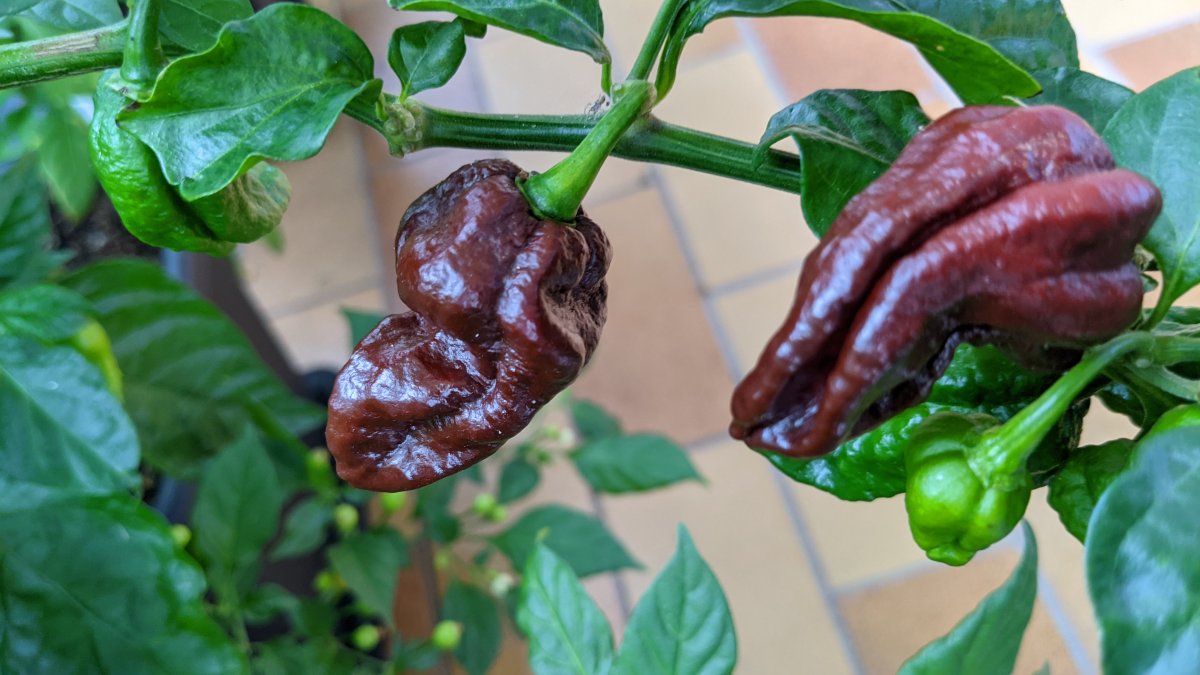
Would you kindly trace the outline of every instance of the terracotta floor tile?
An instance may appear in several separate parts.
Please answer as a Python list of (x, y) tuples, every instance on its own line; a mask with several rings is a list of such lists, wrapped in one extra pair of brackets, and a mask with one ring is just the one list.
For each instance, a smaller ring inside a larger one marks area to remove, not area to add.
[(349, 327), (340, 311), (344, 307), (368, 311), (382, 312), (386, 308), (382, 292), (376, 288), (331, 300), (313, 308), (271, 321), (271, 327), (282, 344), (294, 367), (302, 372), (319, 368), (338, 370), (347, 360), (351, 350)]
[(804, 672), (828, 675), (853, 672), (833, 622), (826, 610), (819, 587), (791, 524), (769, 468), (741, 446), (732, 442), (692, 454), (698, 470), (709, 479), (709, 486), (689, 483), (646, 494), (606, 498), (604, 503), (612, 528), (639, 556), (648, 569), (635, 573), (624, 573), (632, 598), (638, 598), (674, 551), (677, 523), (685, 523), (699, 550), (721, 582), (734, 615), (739, 647), (738, 673), (769, 674), (797, 673), (802, 663)]
[(739, 372), (747, 372), (756, 362), (768, 340), (783, 322), (794, 297), (798, 270), (794, 273), (780, 274), (766, 281), (741, 290), (720, 295), (712, 299), (713, 306), (729, 341)]
[(629, 429), (662, 432), (684, 444), (723, 431), (728, 423), (728, 398), (733, 384), (717, 347), (701, 301), (657, 192), (648, 190), (592, 208), (589, 213), (605, 229), (613, 245), (613, 261), (609, 276), (609, 315), (597, 353), (584, 376), (572, 388), (577, 396), (594, 399), (614, 412)]
[(1083, 545), (1065, 530), (1057, 514), (1046, 502), (1047, 490), (1038, 490), (1034, 494), (1026, 514), (1035, 531), (1039, 547), (1039, 570), (1052, 589), (1055, 598), (1064, 612), (1093, 672), (1097, 672), (1100, 657), (1099, 634), (1087, 588)]
[[(997, 551), (977, 558), (962, 569), (944, 567), (842, 596), (841, 603), (848, 627), (858, 648), (865, 674), (894, 674), (903, 662), (927, 643), (945, 634), (980, 601), (1010, 575), (1018, 557), (1014, 551)], [(1039, 603), (1035, 608), (1014, 673), (1032, 673), (1048, 662), (1054, 675), (1079, 672), (1068, 653), (1067, 648), (1044, 607)]]
[[(758, 142), (771, 116), (784, 106), (776, 97), (759, 63), (747, 48), (730, 52), (697, 65), (684, 76), (679, 77), (674, 87), (656, 109), (655, 114), (669, 122), (688, 126), (712, 133), (733, 137), (748, 142)], [(724, 101), (736, 101), (737, 105), (715, 105), (713, 99), (715, 95)]]
[(837, 587), (862, 583), (874, 578), (921, 565), (934, 566), (912, 539), (909, 531), (903, 496), (871, 502), (845, 502), (814, 488), (796, 482), (792, 490), (832, 586)]
[(370, 201), (357, 133), (349, 120), (342, 120), (335, 128), (322, 151), (312, 159), (281, 165), (293, 186), (293, 196), (281, 226), (285, 244), (284, 252), (278, 255), (261, 243), (240, 247), (239, 253), (245, 278), (258, 304), (269, 317), (294, 312), (315, 295), (332, 292), (337, 295), (349, 289), (359, 290), (379, 279), (380, 267), (375, 248), (375, 230), (370, 214)]
[(491, 112), (541, 114), (581, 114), (600, 97), (600, 67), (584, 54), (559, 48), (531, 39), (523, 37), (473, 45), (481, 81), (484, 85), (486, 106)]
[(1193, 67), (1200, 63), (1200, 22), (1184, 25), (1112, 48), (1106, 55), (1109, 60), (1126, 78), (1131, 87), (1136, 91), (1141, 91), (1156, 82), (1189, 67)]
[(1118, 438), (1133, 438), (1140, 431), (1127, 417), (1111, 411), (1106, 408), (1097, 400), (1093, 400), (1092, 405), (1085, 419), (1081, 439), (1081, 445), (1100, 444)]
[(1127, 0), (1063, 0), (1063, 5), (1070, 20), (1080, 38), (1094, 44), (1103, 45), (1122, 40), (1128, 36), (1142, 34), (1178, 21), (1196, 17), (1200, 12), (1200, 8), (1194, 0), (1155, 0), (1151, 2), (1134, 3)]
[(746, 22), (761, 41), (765, 54), (772, 64), (777, 78), (789, 101), (796, 101), (819, 89), (850, 88), (880, 90), (901, 89), (918, 93), (934, 85), (914, 47), (900, 40), (851, 21), (811, 17), (783, 17)]

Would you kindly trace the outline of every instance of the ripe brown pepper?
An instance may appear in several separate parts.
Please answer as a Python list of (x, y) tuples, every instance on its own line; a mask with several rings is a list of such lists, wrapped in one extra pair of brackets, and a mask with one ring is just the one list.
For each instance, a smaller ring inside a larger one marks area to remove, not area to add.
[(491, 159), (464, 166), (415, 201), (402, 219), (396, 242), (397, 292), (412, 312), (388, 317), (361, 341), (338, 376), (329, 405), (327, 442), (340, 476), (356, 487), (386, 492), (415, 489), (467, 468), (490, 455), (529, 423), (537, 411), (576, 378), (596, 347), (606, 314), (607, 287), (604, 278), (611, 256), (610, 244), (600, 228), (581, 211), (573, 227), (534, 217), (515, 182), (524, 172), (507, 160)]
[(1060, 360), (1065, 351), (1112, 338), (1136, 319), (1142, 296), (1140, 275), (1130, 262), (1135, 244), (1146, 234), (1162, 205), (1157, 189), (1138, 175), (1116, 169), (1105, 143), (1077, 115), (1056, 107), (1014, 108), (984, 106), (963, 108), (944, 116), (916, 136), (889, 170), (848, 204), (817, 248), (805, 260), (793, 308), (733, 397), (731, 434), (756, 448), (798, 456), (818, 456), (925, 398), (960, 342), (997, 343), (1030, 363)]

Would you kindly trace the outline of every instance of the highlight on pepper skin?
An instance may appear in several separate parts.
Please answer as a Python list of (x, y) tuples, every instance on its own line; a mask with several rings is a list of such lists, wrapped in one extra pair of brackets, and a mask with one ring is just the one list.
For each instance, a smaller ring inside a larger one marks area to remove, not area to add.
[(731, 435), (755, 448), (797, 457), (820, 456), (924, 399), (961, 342), (996, 344), (1030, 367), (1069, 364), (1080, 349), (1118, 335), (1138, 317), (1143, 292), (1139, 270), (1131, 263), (1135, 249), (1161, 210), (1161, 197), (1155, 186), (1137, 174), (1116, 169), (1110, 152), (1096, 133), (1074, 113), (1052, 106), (1017, 108), (974, 106), (955, 110), (916, 135), (889, 170), (849, 202), (815, 250), (805, 259), (792, 310), (733, 395)]
[(527, 426), (537, 411), (577, 377), (595, 350), (606, 316), (607, 287), (604, 278), (611, 256), (610, 244), (598, 226), (581, 211), (572, 227), (534, 217), (515, 182), (524, 173), (509, 161), (493, 159), (464, 166), (416, 200), (403, 217), (396, 240), (398, 294), (412, 312), (387, 317), (357, 347), (337, 377), (329, 405), (327, 443), (341, 477), (358, 488), (385, 491), (412, 490), (465, 469), (487, 457)]

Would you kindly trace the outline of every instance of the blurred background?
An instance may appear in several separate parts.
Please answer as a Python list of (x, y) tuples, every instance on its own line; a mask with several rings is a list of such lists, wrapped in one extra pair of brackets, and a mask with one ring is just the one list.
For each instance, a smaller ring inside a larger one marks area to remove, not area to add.
[[(785, 315), (803, 257), (814, 244), (795, 196), (682, 170), (610, 160), (584, 206), (614, 242), (609, 318), (598, 354), (572, 393), (596, 401), (618, 415), (629, 430), (663, 432), (686, 446), (709, 485), (690, 483), (652, 494), (598, 498), (562, 462), (554, 466), (531, 503), (562, 502), (600, 516), (646, 567), (643, 571), (591, 578), (586, 585), (620, 633), (632, 605), (674, 549), (676, 523), (684, 521), (723, 585), (736, 618), (741, 673), (892, 673), (912, 652), (949, 629), (1010, 573), (1020, 551), (1019, 534), (958, 570), (929, 563), (909, 538), (902, 499), (848, 504), (788, 480), (726, 435), (729, 392)], [(283, 253), (259, 243), (241, 248), (240, 269), (257, 306), (298, 370), (341, 367), (349, 352), (349, 332), (341, 308), (390, 313), (401, 309), (394, 288), (392, 241), (407, 204), (460, 165), (492, 153), (431, 149), (397, 160), (373, 131), (344, 117), (319, 157), (284, 167), (295, 191), (283, 228)], [(848, 21), (803, 19), (721, 20), (689, 43), (675, 90), (655, 114), (669, 121), (749, 141), (757, 140), (772, 113), (816, 90), (824, 88), (905, 89), (914, 92), (932, 117), (958, 104), (909, 45)], [(470, 42), (466, 63), (448, 86), (417, 98), (437, 106), (500, 113), (582, 113), (599, 95), (598, 69), (587, 57), (493, 29), (484, 40)], [(1078, 35), (1084, 69), (1139, 90), (1185, 67), (1200, 64), (1200, 0), (1062, 0)], [(1048, 662), (1054, 674), (1098, 672), (1098, 640), (1085, 587), (1081, 545), (1063, 530), (1039, 490), (1029, 510), (1041, 549), (1039, 601), (1016, 671), (1031, 674)], [(392, 11), (383, 0), (311, 0), (358, 31), (372, 50), (386, 90), (398, 92), (399, 84), (385, 63), (386, 45), (394, 27), (434, 17)], [(650, 0), (601, 0), (616, 76), (629, 66), (658, 5)], [(1095, 408), (1085, 428), (1085, 444), (1126, 432), (1119, 418)], [(507, 153), (527, 170), (546, 170), (557, 157), (543, 153)], [(494, 672), (525, 673), (524, 654), (508, 648)]]

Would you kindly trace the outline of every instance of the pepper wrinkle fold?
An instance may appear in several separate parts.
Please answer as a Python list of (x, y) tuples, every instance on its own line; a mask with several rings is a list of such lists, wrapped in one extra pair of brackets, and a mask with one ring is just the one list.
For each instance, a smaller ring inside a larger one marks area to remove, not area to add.
[(607, 287), (604, 278), (612, 256), (609, 242), (599, 227), (580, 210), (573, 227), (534, 217), (516, 183), (525, 174), (509, 161), (493, 159), (465, 165), (417, 199), (403, 216), (396, 239), (397, 291), (410, 312), (387, 317), (361, 341), (337, 377), (329, 405), (327, 443), (341, 477), (356, 487), (385, 492), (419, 488), (482, 461), (529, 424), (536, 412), (576, 378), (595, 350), (606, 316)]
[(1115, 337), (1138, 318), (1143, 292), (1140, 273), (1132, 262), (1135, 245), (1145, 236), (1161, 209), (1161, 196), (1153, 184), (1136, 174), (1116, 168), (1111, 154), (1099, 136), (1077, 115), (1054, 106), (1019, 108), (972, 106), (949, 113), (915, 136), (888, 171), (848, 203), (825, 237), (804, 262), (793, 307), (733, 396), (731, 434), (754, 448), (801, 457), (820, 456), (924, 399), (960, 343), (996, 344), (1029, 366), (1061, 365), (1077, 357), (1079, 349)]

